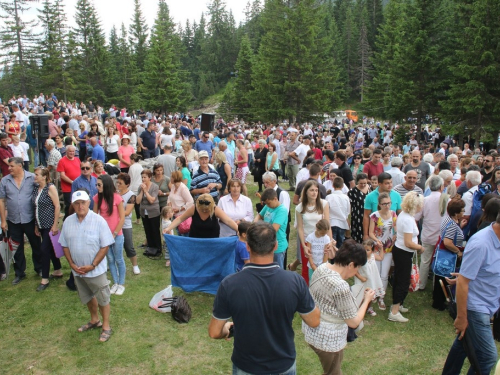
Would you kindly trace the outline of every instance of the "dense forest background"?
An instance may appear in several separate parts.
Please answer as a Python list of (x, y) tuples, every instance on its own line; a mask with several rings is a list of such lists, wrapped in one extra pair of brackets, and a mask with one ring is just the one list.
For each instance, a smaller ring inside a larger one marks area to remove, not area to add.
[(38, 26), (23, 19), (23, 11), (35, 5), (28, 0), (1, 0), (0, 5), (3, 23), (0, 28), (1, 62), (0, 95), (5, 100), (15, 95), (55, 92), (61, 100), (91, 101), (107, 106), (113, 103), (120, 107), (152, 109), (163, 111), (183, 111), (203, 103), (207, 97), (218, 93), (221, 98), (219, 112), (223, 115), (248, 120), (273, 121), (284, 118), (302, 121), (349, 106), (360, 110), (363, 114), (391, 121), (413, 118), (419, 126), (430, 118), (438, 118), (453, 131), (463, 133), (478, 132), (483, 135), (498, 133), (500, 121), (500, 1), (493, 0), (249, 0), (244, 21), (238, 26), (223, 0), (210, 0), (207, 14), (184, 24), (173, 24), (166, 1), (159, 0), (155, 24), (149, 28), (141, 11), (140, 0), (135, 0), (135, 11), (129, 24), (113, 28), (108, 36), (103, 33), (102, 21), (90, 0), (78, 0), (75, 20), (68, 20), (65, 14), (63, 0), (44, 0), (39, 7)]

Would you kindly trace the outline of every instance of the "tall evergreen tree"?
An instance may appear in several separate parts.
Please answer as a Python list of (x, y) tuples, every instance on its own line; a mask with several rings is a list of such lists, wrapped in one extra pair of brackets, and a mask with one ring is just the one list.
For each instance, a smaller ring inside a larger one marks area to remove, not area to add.
[(170, 15), (168, 6), (164, 0), (160, 0), (157, 16), (151, 32), (150, 47), (145, 64), (145, 72), (144, 95), (150, 108), (162, 111), (173, 111), (185, 109), (189, 98), (186, 88), (183, 81), (185, 77), (181, 71), (179, 58), (176, 50), (181, 44), (179, 36), (174, 33), (174, 25)]
[(363, 9), (363, 13), (361, 19), (361, 24), (359, 40), (358, 51), (358, 63), (357, 70), (355, 75), (357, 79), (357, 85), (356, 90), (360, 96), (360, 102), (363, 102), (363, 96), (365, 87), (370, 79), (371, 71), (371, 64), (370, 60), (372, 53), (370, 45), (368, 38), (368, 30), (366, 25), (365, 20), (364, 14), (367, 13), (366, 9)]
[(0, 9), (4, 12), (0, 17), (3, 21), (3, 25), (0, 29), (0, 41), (2, 45), (2, 49), (0, 52), (0, 64), (7, 64), (12, 65), (11, 72), (13, 78), (14, 76), (19, 84), (15, 91), (28, 95), (30, 91), (30, 80), (36, 77), (36, 73), (29, 68), (30, 61), (35, 61), (35, 51), (39, 44), (40, 35), (34, 32), (37, 25), (36, 20), (26, 21), (21, 18), (21, 15), (30, 9), (29, 0), (5, 0), (0, 2)]
[(455, 50), (455, 60), (450, 69), (452, 76), (451, 88), (446, 92), (447, 98), (441, 101), (444, 117), (452, 123), (450, 129), (461, 135), (475, 133), (478, 140), (480, 136), (495, 143), (499, 131), (500, 113), (500, 87), (497, 80), (500, 75), (500, 3), (494, 0), (462, 0), (457, 3), (457, 34)]
[(332, 89), (336, 85), (334, 75), (338, 73), (334, 67), (333, 60), (328, 54), (332, 50), (331, 40), (323, 36), (322, 29), (324, 23), (325, 9), (314, 0), (298, 0), (290, 1), (286, 4), (279, 0), (270, 0), (266, 4), (262, 14), (265, 33), (262, 39), (253, 75), (253, 85), (255, 89), (254, 101), (257, 114), (267, 120), (275, 120), (287, 118), (291, 121), (300, 121), (310, 119), (316, 114), (321, 114), (329, 111), (331, 103)]
[(39, 12), (39, 19), (43, 27), (43, 37), (41, 45), (41, 60), (42, 64), (41, 69), (42, 90), (46, 92), (55, 91), (65, 102), (67, 99), (67, 83), (69, 78), (66, 68), (66, 58), (68, 50), (67, 45), (68, 28), (66, 22), (66, 17), (63, 6), (62, 0), (44, 0), (43, 7)]
[(146, 20), (143, 15), (141, 8), (140, 0), (134, 0), (134, 13), (131, 22), (129, 26), (129, 40), (132, 50), (133, 57), (135, 64), (140, 72), (144, 72), (144, 63), (147, 52), (147, 45), (148, 29), (147, 25)]

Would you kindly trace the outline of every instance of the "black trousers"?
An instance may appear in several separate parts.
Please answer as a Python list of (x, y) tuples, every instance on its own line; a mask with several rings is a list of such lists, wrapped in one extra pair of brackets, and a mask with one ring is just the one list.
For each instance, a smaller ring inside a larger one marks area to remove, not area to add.
[(41, 256), (42, 274), (42, 278), (48, 279), (50, 271), (50, 264), (52, 260), (54, 270), (58, 270), (61, 269), (61, 263), (59, 259), (55, 255), (51, 239), (49, 234), (51, 229), (40, 229), (41, 239)]
[(148, 247), (157, 249), (157, 252), (160, 252), (162, 247), (161, 246), (160, 222), (161, 217), (160, 215), (155, 217), (151, 218), (147, 215), (142, 218), (146, 237), (148, 245)]
[(412, 264), (413, 252), (406, 251), (394, 246), (392, 251), (394, 264), (394, 273), (393, 296), (393, 304), (403, 304), (406, 297), (409, 291)]
[(24, 250), (24, 235), (26, 235), (32, 248), (32, 259), (35, 273), (39, 273), (42, 269), (41, 258), (41, 244), (40, 237), (35, 235), (35, 218), (30, 223), (20, 223), (16, 224), (7, 220), (8, 229), (8, 233), (12, 240), (20, 243), (14, 257), (14, 269), (17, 277), (21, 277), (25, 276), (26, 264), (26, 260)]
[(63, 192), (64, 204), (64, 213), (65, 211), (64, 221), (69, 215), (69, 210), (71, 203), (71, 192)]

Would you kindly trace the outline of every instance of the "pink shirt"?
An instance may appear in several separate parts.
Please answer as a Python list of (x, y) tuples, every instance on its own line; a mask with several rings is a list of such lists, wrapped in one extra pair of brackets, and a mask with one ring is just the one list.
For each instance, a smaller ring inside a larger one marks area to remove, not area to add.
[(439, 204), (441, 196), (441, 192), (431, 192), (431, 194), (424, 198), (424, 205), (422, 211), (415, 215), (415, 220), (420, 220), (420, 218), (423, 218), (422, 226), (421, 239), (423, 244), (434, 245), (436, 244), (440, 235), (440, 229), (442, 218), (440, 214), (440, 206)]
[[(120, 146), (118, 150), (118, 154), (122, 156), (120, 157), (125, 161), (129, 163), (131, 162), (130, 157), (134, 152), (134, 148), (130, 145), (126, 145), (128, 146)], [(128, 168), (131, 166), (124, 164), (121, 160), (119, 164), (120, 168)]]
[[(101, 205), (98, 209), (99, 215), (105, 219), (108, 224), (110, 231), (114, 232), (120, 220), (119, 212), (118, 209), (118, 205), (122, 204), (123, 200), (121, 196), (117, 193), (114, 193), (113, 211), (111, 215), (108, 214), (108, 208), (107, 204), (103, 198)], [(98, 193), (93, 198), (96, 207), (98, 203)], [(118, 236), (123, 234), (122, 230), (119, 231)]]

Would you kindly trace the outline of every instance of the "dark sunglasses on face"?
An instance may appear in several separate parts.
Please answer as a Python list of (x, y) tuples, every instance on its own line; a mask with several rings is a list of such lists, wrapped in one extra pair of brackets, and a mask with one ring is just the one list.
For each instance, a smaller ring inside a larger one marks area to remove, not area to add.
[(92, 168), (88, 167), (81, 167), (81, 170), (89, 170)]
[(204, 205), (208, 206), (212, 203), (210, 201), (202, 200), (198, 200), (198, 201), (200, 205)]

